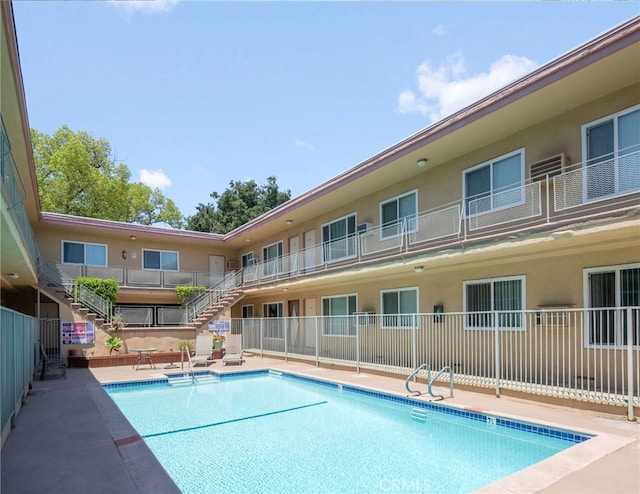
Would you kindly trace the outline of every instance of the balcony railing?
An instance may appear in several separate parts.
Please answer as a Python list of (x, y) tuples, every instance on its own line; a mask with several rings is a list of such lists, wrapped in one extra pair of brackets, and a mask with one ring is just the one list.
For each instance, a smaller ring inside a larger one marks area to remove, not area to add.
[(262, 355), (274, 355), (353, 367), (357, 370), (365, 369), (382, 371), (406, 376), (414, 369), (425, 363), (435, 370), (450, 365), (454, 370), (454, 383), (493, 388), (498, 395), (504, 389), (623, 406), (640, 406), (640, 307), (613, 309), (569, 309), (484, 313), (487, 317), (479, 318), (478, 314), (464, 313), (408, 314), (399, 316), (375, 315), (234, 319), (232, 323), (232, 333), (243, 333), (243, 349)]
[(523, 230), (551, 226), (560, 222), (588, 218), (620, 208), (640, 205), (640, 152), (634, 151), (616, 159), (587, 165), (577, 164), (570, 170), (555, 176), (526, 182), (517, 187), (512, 187), (480, 197), (459, 201), (420, 213), (414, 218), (372, 228), (365, 232), (302, 249), (265, 263), (257, 262), (242, 269), (243, 284), (258, 284), (330, 270), (343, 269), (347, 266), (380, 258), (391, 258), (433, 249), (441, 249)]
[(208, 287), (213, 286), (223, 279), (225, 275), (200, 272), (178, 271), (150, 270), (112, 266), (105, 267), (63, 263), (51, 263), (60, 271), (69, 274), (73, 279), (82, 276), (100, 278), (111, 278), (116, 280), (119, 286), (126, 287), (135, 287), (174, 288), (179, 285), (192, 285)]

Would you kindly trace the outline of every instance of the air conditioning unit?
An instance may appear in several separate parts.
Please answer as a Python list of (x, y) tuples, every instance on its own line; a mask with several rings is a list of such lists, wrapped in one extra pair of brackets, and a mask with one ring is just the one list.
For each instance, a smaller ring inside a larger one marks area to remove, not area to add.
[(228, 270), (238, 270), (239, 268), (239, 261), (235, 260), (228, 260), (226, 264)]
[(543, 181), (547, 176), (552, 177), (561, 173), (566, 170), (564, 169), (571, 164), (570, 158), (563, 153), (535, 162), (530, 165), (530, 174), (532, 182)]
[(373, 223), (369, 222), (365, 222), (358, 225), (357, 226), (357, 233), (360, 234), (366, 233), (372, 230), (373, 228)]

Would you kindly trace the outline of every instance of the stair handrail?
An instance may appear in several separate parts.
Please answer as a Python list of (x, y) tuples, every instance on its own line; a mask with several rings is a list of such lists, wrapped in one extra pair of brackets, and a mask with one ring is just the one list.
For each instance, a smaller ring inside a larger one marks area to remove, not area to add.
[(454, 377), (453, 374), (453, 370), (451, 366), (444, 366), (439, 372), (435, 374), (433, 378), (429, 378), (428, 385), (428, 392), (431, 396), (435, 398), (439, 398), (440, 400), (444, 399), (444, 395), (435, 395), (432, 391), (432, 386), (433, 382), (437, 380), (439, 376), (448, 371), (449, 372), (450, 392), (450, 398), (453, 398), (453, 381)]
[(81, 305), (94, 311), (108, 323), (111, 321), (113, 309), (111, 301), (104, 298), (84, 285), (76, 284), (76, 279), (61, 268), (59, 264), (44, 260), (40, 263), (39, 278), (42, 280), (64, 289), (66, 294), (73, 298), (74, 302), (81, 304)]
[[(189, 349), (185, 347), (181, 351), (187, 355), (187, 359), (189, 366), (191, 376), (192, 380), (192, 384), (195, 384), (196, 380), (193, 366), (191, 358)], [(181, 360), (183, 360), (183, 357), (181, 357)]]
[(433, 393), (432, 388), (433, 382), (437, 380), (442, 374), (448, 371), (449, 375), (450, 398), (453, 398), (453, 382), (454, 378), (453, 374), (453, 370), (451, 366), (445, 366), (432, 377), (431, 376), (431, 369), (430, 364), (424, 363), (412, 371), (406, 379), (405, 382), (405, 386), (407, 391), (415, 396), (418, 396), (422, 394), (420, 391), (411, 389), (409, 385), (410, 380), (416, 376), (421, 370), (426, 369), (427, 371), (427, 379), (428, 387), (427, 391), (430, 396), (439, 400), (445, 399), (443, 395), (437, 395)]
[(419, 390), (413, 390), (409, 387), (409, 383), (411, 379), (415, 377), (422, 369), (427, 369), (430, 377), (431, 368), (429, 364), (424, 363), (412, 371), (405, 381), (405, 387), (407, 391), (415, 396), (418, 396), (422, 394)]
[(196, 297), (186, 306), (187, 318), (187, 322), (193, 322), (203, 312), (215, 304), (233, 289), (242, 285), (242, 276), (241, 271), (227, 273), (218, 283), (212, 286)]

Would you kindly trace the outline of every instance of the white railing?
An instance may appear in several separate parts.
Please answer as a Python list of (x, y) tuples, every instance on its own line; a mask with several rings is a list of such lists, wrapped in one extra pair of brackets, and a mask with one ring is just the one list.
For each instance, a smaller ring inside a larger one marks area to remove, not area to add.
[(555, 211), (563, 211), (597, 202), (611, 199), (621, 196), (640, 191), (640, 151), (628, 152), (609, 159), (596, 158), (589, 163), (576, 165), (572, 171), (553, 177), (554, 187), (554, 201)]
[(541, 182), (534, 182), (514, 188), (500, 191), (481, 198), (467, 200), (468, 222), (469, 230), (472, 231), (536, 217), (542, 216), (541, 189)]
[(106, 322), (110, 322), (112, 314), (112, 303), (83, 285), (76, 283), (75, 277), (63, 270), (59, 264), (42, 261), (39, 267), (39, 278), (43, 281), (63, 288), (66, 294), (73, 298), (74, 302), (79, 303), (80, 305), (93, 311)]
[(134, 327), (149, 327), (153, 325), (153, 307), (127, 307), (119, 306), (114, 308), (114, 315), (119, 315), (127, 328), (127, 326)]
[(389, 316), (382, 315), (314, 317), (234, 319), (231, 331), (243, 333), (244, 349), (264, 355), (274, 355), (311, 360), (317, 363), (337, 363), (357, 369), (371, 369), (405, 376), (422, 364), (429, 364), (433, 370), (449, 366), (454, 370), (454, 383), (493, 388), (498, 395), (504, 389), (623, 406), (640, 406), (640, 307), (619, 309), (569, 309), (487, 313), (487, 317), (482, 318), (470, 313), (411, 314), (394, 318), (402, 323), (397, 327), (389, 327)]

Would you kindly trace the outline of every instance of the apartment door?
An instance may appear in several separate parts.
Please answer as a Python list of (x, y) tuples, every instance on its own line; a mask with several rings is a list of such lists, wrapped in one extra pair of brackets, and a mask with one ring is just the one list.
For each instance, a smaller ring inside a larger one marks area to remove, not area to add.
[(212, 286), (216, 284), (223, 279), (225, 272), (225, 257), (218, 255), (209, 255), (209, 285)]
[(304, 233), (304, 251), (303, 266), (301, 266), (301, 270), (303, 269), (308, 272), (314, 269), (317, 263), (316, 260), (316, 249), (313, 248), (316, 244), (315, 230), (311, 230)]
[(288, 241), (288, 247), (289, 257), (288, 268), (291, 273), (297, 273), (300, 268), (298, 258), (298, 252), (300, 248), (299, 241), (299, 236), (297, 235), (293, 237), (290, 237)]

